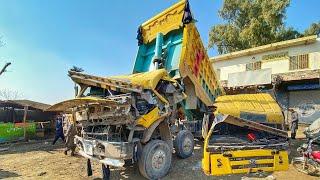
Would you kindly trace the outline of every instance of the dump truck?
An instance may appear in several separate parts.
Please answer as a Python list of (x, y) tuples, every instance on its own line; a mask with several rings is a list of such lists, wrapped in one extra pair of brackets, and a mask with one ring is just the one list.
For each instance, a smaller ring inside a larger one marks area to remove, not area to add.
[(202, 167), (204, 172), (209, 175), (222, 175), (242, 173), (251, 173), (277, 171), (287, 170), (289, 165), (288, 154), (288, 136), (286, 131), (282, 130), (282, 125), (284, 121), (284, 117), (280, 107), (270, 94), (260, 93), (262, 94), (246, 94), (221, 96), (216, 99), (215, 105), (217, 109), (215, 113), (215, 117), (204, 143), (204, 153), (202, 161)]
[(74, 71), (69, 71), (69, 76), (77, 85), (76, 98), (53, 105), (49, 110), (54, 111), (63, 111), (67, 110), (73, 113), (77, 126), (82, 132), (75, 137), (75, 143), (79, 149), (79, 153), (85, 158), (103, 163), (103, 172), (110, 175), (109, 166), (121, 167), (130, 162), (137, 163), (141, 174), (148, 179), (157, 179), (166, 175), (169, 171), (173, 152), (180, 158), (187, 158), (192, 155), (194, 146), (194, 137), (200, 137), (204, 134), (208, 134), (208, 127), (203, 134), (204, 125), (208, 125), (206, 120), (214, 111), (214, 103), (218, 97), (225, 94), (223, 89), (220, 85), (195, 25), (195, 21), (190, 9), (188, 1), (182, 0), (139, 26), (137, 33), (138, 49), (132, 73), (128, 75), (123, 75), (107, 77), (101, 77)]
[(75, 137), (75, 143), (79, 149), (79, 153), (86, 158), (100, 162), (105, 165), (119, 167), (124, 166), (127, 161), (137, 162), (141, 173), (145, 177), (151, 179), (157, 179), (166, 175), (170, 168), (173, 151), (179, 158), (186, 158), (192, 155), (194, 146), (194, 136), (201, 137), (202, 121), (204, 114), (208, 113), (213, 105), (215, 98), (225, 93), (219, 84), (195, 24), (188, 1), (182, 0), (139, 26), (137, 38), (139, 47), (132, 74), (108, 77), (100, 77), (70, 70), (68, 75), (77, 85), (78, 89), (76, 98), (53, 105), (49, 110), (73, 112), (77, 125), (81, 129), (81, 133)]

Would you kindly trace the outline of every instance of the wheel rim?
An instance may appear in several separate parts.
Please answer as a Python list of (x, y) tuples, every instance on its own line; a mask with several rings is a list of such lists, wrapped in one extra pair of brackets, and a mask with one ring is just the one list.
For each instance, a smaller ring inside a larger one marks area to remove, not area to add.
[(154, 154), (152, 158), (152, 167), (154, 170), (158, 170), (162, 169), (165, 165), (166, 161), (166, 155), (164, 151), (162, 150), (157, 150)]
[(192, 151), (192, 140), (191, 139), (187, 137), (187, 138), (184, 139), (182, 146), (183, 151), (187, 153), (188, 152)]
[(297, 170), (306, 174), (312, 173), (317, 169), (312, 165), (307, 163), (305, 160), (300, 159), (295, 161), (294, 160), (293, 165)]

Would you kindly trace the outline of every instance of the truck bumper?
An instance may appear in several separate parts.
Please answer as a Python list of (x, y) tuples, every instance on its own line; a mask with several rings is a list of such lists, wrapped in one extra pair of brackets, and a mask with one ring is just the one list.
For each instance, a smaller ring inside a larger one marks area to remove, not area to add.
[(229, 150), (227, 154), (223, 154), (206, 152), (207, 154), (202, 161), (203, 165), (203, 169), (206, 174), (216, 175), (215, 176), (232, 174), (245, 173), (249, 173), (261, 171), (267, 172), (278, 171), (283, 171), (287, 170), (289, 165), (288, 156), (287, 152), (284, 150), (261, 149), (254, 149), (252, 150), (240, 150), (230, 151)]
[(125, 160), (127, 159), (131, 159), (133, 158), (134, 150), (134, 143), (122, 142), (113, 142), (98, 140), (97, 139), (91, 140), (87, 139), (77, 136), (75, 136), (75, 143), (79, 149), (80, 149), (79, 154), (84, 157), (102, 163), (106, 165), (109, 165), (117, 167), (121, 167), (125, 164)]
[(119, 159), (115, 159), (109, 158), (100, 159), (96, 157), (86, 154), (84, 151), (80, 150), (79, 153), (82, 156), (88, 159), (90, 159), (104, 164), (109, 165), (116, 167), (123, 167), (124, 163), (125, 164), (124, 160)]

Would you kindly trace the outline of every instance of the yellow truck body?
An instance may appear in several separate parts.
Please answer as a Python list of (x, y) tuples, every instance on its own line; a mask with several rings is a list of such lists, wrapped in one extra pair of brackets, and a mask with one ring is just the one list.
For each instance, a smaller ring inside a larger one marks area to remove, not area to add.
[[(242, 119), (228, 115), (216, 114), (216, 117), (206, 138), (204, 144), (204, 153), (202, 161), (202, 167), (204, 172), (208, 175), (214, 175), (216, 176), (232, 174), (245, 173), (279, 171), (283, 171), (288, 169), (289, 163), (287, 149), (288, 145), (287, 138), (287, 132), (259, 123)], [(257, 142), (246, 142), (246, 134), (256, 134), (258, 137), (263, 134), (261, 138), (269, 139), (267, 141), (263, 140), (259, 141), (257, 137)], [(239, 130), (233, 134), (232, 127)], [(225, 139), (220, 137), (225, 135)], [(223, 133), (219, 133), (219, 131), (224, 131)], [(232, 139), (240, 139), (240, 141)]]
[(230, 95), (220, 96), (216, 99), (215, 104), (217, 108), (217, 112), (224, 114), (232, 115), (232, 116), (244, 119), (250, 120), (261, 123), (272, 124), (282, 124), (284, 121), (284, 117), (281, 109), (277, 102), (273, 98), (270, 94), (264, 93), (260, 93), (258, 94), (248, 94)]

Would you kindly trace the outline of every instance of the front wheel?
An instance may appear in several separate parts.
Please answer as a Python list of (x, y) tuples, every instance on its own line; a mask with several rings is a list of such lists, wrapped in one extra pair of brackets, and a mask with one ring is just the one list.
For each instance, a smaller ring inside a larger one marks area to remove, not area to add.
[(190, 157), (192, 155), (194, 148), (194, 138), (192, 134), (189, 130), (181, 130), (177, 135), (174, 142), (174, 145), (176, 153), (177, 156), (183, 159)]
[(309, 175), (313, 175), (317, 173), (317, 168), (315, 164), (310, 160), (307, 160), (303, 157), (296, 157), (298, 158), (294, 158), (292, 162), (293, 165), (298, 171)]
[(148, 179), (158, 179), (163, 177), (169, 172), (171, 165), (172, 154), (169, 146), (165, 141), (159, 140), (152, 140), (145, 146), (144, 146), (140, 157), (138, 161), (139, 170), (142, 175)]

